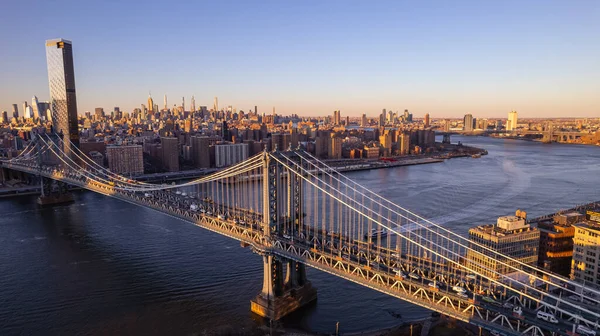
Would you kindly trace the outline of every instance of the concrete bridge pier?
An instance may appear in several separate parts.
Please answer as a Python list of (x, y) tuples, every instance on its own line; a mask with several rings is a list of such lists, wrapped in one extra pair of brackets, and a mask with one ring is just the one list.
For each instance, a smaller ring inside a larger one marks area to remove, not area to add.
[[(277, 257), (270, 254), (263, 254), (263, 266), (264, 270), (263, 283), (263, 287), (261, 293), (251, 301), (251, 311), (260, 316), (274, 320), (278, 320), (284, 316), (317, 299), (317, 291), (306, 278), (306, 274), (305, 265), (292, 260)], [(286, 269), (284, 279), (284, 264)]]
[(73, 196), (68, 190), (68, 185), (63, 182), (53, 180), (45, 177), (41, 177), (40, 181), (41, 185), (41, 193), (36, 202), (41, 205), (50, 205), (67, 203), (74, 201)]

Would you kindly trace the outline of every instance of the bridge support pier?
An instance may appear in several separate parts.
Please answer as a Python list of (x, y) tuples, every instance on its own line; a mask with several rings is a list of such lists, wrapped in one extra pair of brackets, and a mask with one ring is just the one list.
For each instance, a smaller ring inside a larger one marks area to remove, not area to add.
[[(306, 274), (305, 265), (292, 260), (288, 260), (274, 256), (270, 254), (263, 254), (263, 265), (264, 271), (263, 286), (261, 293), (251, 301), (251, 311), (260, 316), (274, 320), (278, 320), (284, 316), (316, 300), (317, 296), (317, 291), (306, 278)], [(284, 263), (286, 268), (285, 280), (284, 277)]]
[(55, 181), (49, 178), (41, 177), (40, 181), (41, 185), (41, 195), (37, 198), (37, 203), (41, 205), (50, 205), (67, 203), (74, 201), (73, 196), (68, 190), (67, 184), (59, 181)]

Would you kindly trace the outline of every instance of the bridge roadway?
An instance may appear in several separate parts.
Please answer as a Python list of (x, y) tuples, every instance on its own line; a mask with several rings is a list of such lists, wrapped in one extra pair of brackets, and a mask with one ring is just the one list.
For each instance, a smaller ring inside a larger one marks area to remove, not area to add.
[[(453, 270), (455, 277), (445, 277), (425, 269), (419, 269), (423, 264), (391, 252), (391, 250), (351, 249), (337, 246), (335, 237), (332, 242), (315, 243), (316, 235), (302, 238), (298, 235), (291, 236), (280, 234), (265, 237), (262, 230), (262, 216), (244, 209), (228, 209), (229, 217), (224, 216), (223, 212), (209, 202), (200, 202), (205, 212), (189, 210), (190, 200), (173, 192), (155, 191), (149, 197), (143, 193), (126, 191), (90, 179), (80, 173), (73, 173), (57, 170), (52, 167), (39, 168), (35, 165), (19, 164), (2, 162), (5, 167), (57, 180), (133, 204), (145, 207), (237, 240), (251, 247), (256, 253), (268, 252), (284, 258), (296, 261), (347, 280), (443, 314), (506, 335), (534, 334), (536, 326), (544, 330), (544, 335), (572, 335), (573, 325), (563, 321), (558, 324), (550, 324), (536, 318), (536, 310), (524, 308), (524, 314), (520, 316), (513, 314), (511, 309), (505, 308), (500, 304), (484, 301), (484, 292), (477, 292), (463, 273)], [(451, 289), (458, 276), (470, 291), (463, 297)], [(496, 293), (487, 293), (486, 298), (490, 300)], [(430, 286), (433, 281), (437, 288)], [(413, 278), (410, 273), (419, 275)]]

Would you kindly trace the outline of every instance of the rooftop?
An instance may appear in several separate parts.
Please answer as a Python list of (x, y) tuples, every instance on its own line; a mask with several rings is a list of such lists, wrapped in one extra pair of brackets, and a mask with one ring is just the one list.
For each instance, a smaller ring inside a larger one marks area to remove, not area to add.
[(71, 44), (73, 43), (69, 40), (64, 39), (60, 38), (56, 38), (58, 39), (54, 39), (46, 40), (46, 46), (51, 46), (55, 45), (60, 42)]

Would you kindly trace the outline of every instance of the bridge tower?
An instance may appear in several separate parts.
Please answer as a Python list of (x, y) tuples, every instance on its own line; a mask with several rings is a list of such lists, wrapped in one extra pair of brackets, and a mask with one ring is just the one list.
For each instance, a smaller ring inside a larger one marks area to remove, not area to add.
[[(306, 277), (306, 266), (302, 263), (273, 253), (267, 248), (254, 251), (263, 257), (263, 290), (251, 302), (251, 311), (260, 316), (273, 320), (277, 320), (288, 314), (317, 299), (317, 291)], [(284, 234), (290, 237), (296, 237), (303, 220), (302, 205), (302, 178), (290, 172), (282, 175), (282, 166), (265, 152), (263, 172), (263, 234), (268, 246), (272, 246), (274, 240), (282, 238)], [(293, 152), (286, 152), (287, 157), (293, 156)], [(288, 231), (285, 231), (284, 227), (288, 227)], [(274, 155), (283, 155), (278, 152)], [(287, 217), (281, 214), (288, 213)]]
[[(45, 177), (38, 174), (40, 181), (41, 193), (36, 202), (41, 205), (49, 205), (67, 203), (73, 201), (73, 195), (69, 192), (67, 183)], [(41, 144), (39, 140), (35, 140), (36, 149), (39, 153), (37, 157), (39, 167), (46, 165), (58, 165), (58, 158), (51, 154), (45, 156)], [(48, 143), (50, 146), (57, 146), (58, 140), (53, 138), (59, 135), (53, 135)], [(38, 134), (33, 136), (39, 136)]]

